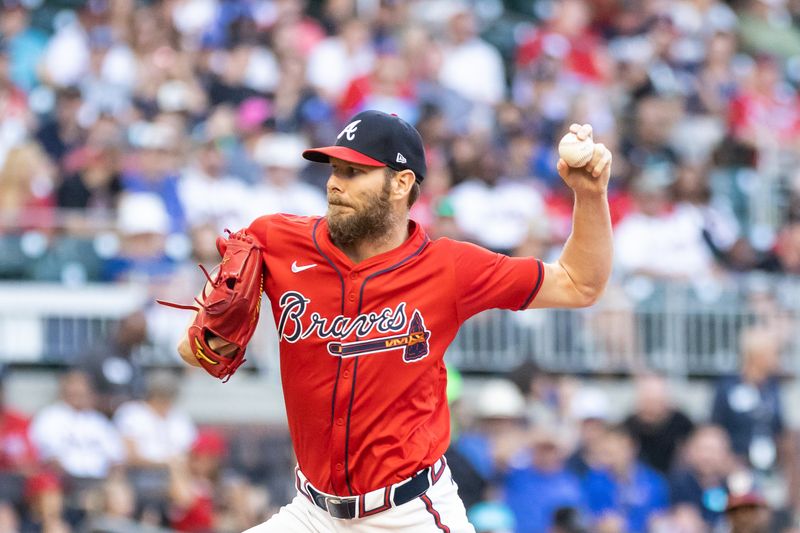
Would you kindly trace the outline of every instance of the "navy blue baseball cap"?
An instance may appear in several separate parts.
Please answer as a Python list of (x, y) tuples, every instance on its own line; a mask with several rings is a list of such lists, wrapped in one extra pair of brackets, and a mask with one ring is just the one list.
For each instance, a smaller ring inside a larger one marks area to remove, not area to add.
[(323, 163), (328, 163), (332, 157), (353, 163), (381, 167), (388, 167), (396, 171), (407, 170), (413, 171), (417, 182), (422, 182), (426, 173), (426, 166), (423, 142), (419, 132), (411, 125), (396, 115), (374, 110), (366, 110), (354, 116), (338, 135), (335, 145), (305, 150), (302, 155), (307, 160)]

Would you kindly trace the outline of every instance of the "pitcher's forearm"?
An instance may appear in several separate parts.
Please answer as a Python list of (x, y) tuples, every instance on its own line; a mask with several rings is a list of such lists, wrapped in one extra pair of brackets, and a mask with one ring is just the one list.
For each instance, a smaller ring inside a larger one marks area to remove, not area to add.
[(572, 280), (577, 290), (594, 303), (604, 290), (611, 273), (613, 257), (613, 237), (607, 197), (605, 193), (584, 193), (576, 194), (573, 215), (573, 225), (572, 232), (564, 246), (559, 262)]

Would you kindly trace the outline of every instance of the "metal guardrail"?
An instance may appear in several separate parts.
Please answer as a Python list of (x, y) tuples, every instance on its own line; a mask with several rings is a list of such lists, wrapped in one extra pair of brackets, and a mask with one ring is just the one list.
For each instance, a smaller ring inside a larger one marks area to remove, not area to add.
[(509, 371), (524, 361), (533, 361), (543, 368), (558, 372), (601, 373), (633, 372), (645, 369), (657, 370), (677, 376), (694, 375), (719, 375), (736, 371), (740, 360), (739, 343), (742, 332), (751, 327), (767, 328), (775, 337), (782, 350), (784, 371), (797, 374), (800, 365), (800, 281), (789, 279), (760, 279), (753, 284), (751, 280), (728, 286), (693, 286), (676, 283), (657, 285), (645, 280), (635, 280), (631, 285), (646, 284), (646, 292), (634, 287), (617, 287), (593, 308), (579, 310), (536, 310), (517, 313), (492, 311), (477, 316), (464, 325), (450, 349), (447, 360), (465, 370)]
[[(800, 281), (789, 278), (748, 278), (719, 285), (656, 284), (640, 278), (612, 288), (596, 306), (581, 310), (535, 310), (520, 312), (488, 311), (466, 322), (448, 351), (446, 361), (468, 371), (505, 372), (525, 361), (533, 361), (543, 368), (558, 372), (593, 373), (623, 373), (652, 368), (677, 376), (726, 374), (736, 369), (739, 359), (739, 338), (743, 330), (754, 325), (770, 328), (783, 349), (785, 371), (796, 374), (800, 367)], [(112, 331), (117, 319), (147, 304), (148, 295), (145, 287), (101, 285), (70, 289), (54, 284), (1, 284), (0, 289), (0, 330), (5, 342), (0, 344), (0, 360), (19, 362), (67, 363)], [(278, 373), (277, 340), (272, 319), (266, 312), (249, 350), (252, 367), (276, 377)], [(173, 364), (177, 363), (173, 339), (145, 349), (147, 362)], [(185, 316), (180, 315), (175, 327), (185, 327)]]

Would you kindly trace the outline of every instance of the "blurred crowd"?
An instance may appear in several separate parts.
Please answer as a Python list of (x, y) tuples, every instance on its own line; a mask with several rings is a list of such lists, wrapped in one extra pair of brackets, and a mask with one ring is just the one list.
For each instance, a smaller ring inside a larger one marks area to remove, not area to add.
[[(3, 401), (3, 376), (0, 376), (0, 530), (4, 533), (153, 533), (174, 531), (204, 533), (238, 533), (268, 518), (287, 498), (286, 487), (291, 485), (291, 452), (285, 430), (271, 436), (262, 431), (244, 428), (198, 427), (188, 414), (175, 404), (180, 390), (180, 376), (170, 370), (157, 370), (126, 383), (109, 384), (89, 360), (60, 374), (58, 397), (30, 417), (15, 410)], [(116, 361), (116, 376), (125, 376), (125, 367)], [(135, 393), (129, 386), (132, 382), (142, 387)]]
[[(714, 384), (712, 395), (689, 415), (685, 410), (692, 402), (666, 376), (645, 372), (634, 377), (631, 399), (614, 394), (614, 380), (584, 382), (575, 376), (548, 372), (527, 362), (505, 376), (468, 383), (454, 367), (448, 370), (448, 399), (451, 403), (452, 439), (446, 457), (476, 533), (800, 533), (800, 440), (787, 423), (782, 398), (778, 343), (770, 331), (758, 326), (745, 329), (741, 337), (739, 372)], [(286, 429), (251, 426), (199, 426), (178, 402), (183, 371), (150, 369), (137, 365), (131, 348), (144, 338), (144, 318), (128, 317), (105, 346), (87, 354), (60, 375), (57, 397), (29, 416), (13, 409), (3, 388), (9, 370), (0, 372), (0, 531), (7, 533), (122, 533), (149, 532), (237, 533), (265, 520), (292, 496), (294, 459)]]
[(584, 384), (574, 377), (554, 375), (526, 363), (504, 378), (488, 380), (472, 398), (461, 398), (458, 376), (451, 375), (449, 385), (454, 417), (454, 441), (446, 456), (477, 533), (784, 533), (800, 531), (796, 439), (785, 425), (780, 395), (776, 344), (763, 329), (747, 329), (741, 340), (741, 373), (717, 383), (708, 409), (692, 420), (682, 409), (680, 395), (665, 377), (648, 372), (635, 378), (633, 402), (622, 409), (611, 404), (613, 395), (599, 384)]
[[(267, 213), (325, 214), (327, 167), (306, 162), (300, 155), (305, 147), (331, 144), (351, 114), (369, 107), (396, 113), (418, 126), (426, 144), (429, 171), (411, 214), (430, 234), (472, 241), (496, 251), (553, 260), (571, 229), (572, 194), (555, 173), (557, 140), (572, 122), (593, 124), (595, 136), (615, 153), (610, 199), (615, 235), (615, 276), (606, 298), (619, 310), (606, 344), (625, 350), (636, 343), (624, 313), (659, 297), (658, 282), (684, 283), (707, 302), (735, 292), (744, 273), (800, 274), (800, 98), (800, 6), (790, 0), (542, 0), (527, 2), (508, 0), (181, 0), (143, 1), (2, 0), (0, 14), (0, 279), (58, 282), (74, 288), (88, 282), (134, 282), (148, 287), (153, 297), (189, 302), (204, 279), (193, 265), (213, 266), (220, 260), (213, 241), (226, 227), (234, 231)], [(154, 308), (151, 313), (156, 343), (172, 346), (181, 315)], [(736, 303), (758, 299), (774, 314), (797, 304), (759, 290)]]
[[(299, 157), (305, 147), (331, 144), (350, 115), (368, 107), (396, 113), (418, 126), (426, 144), (429, 171), (411, 215), (433, 236), (465, 239), (501, 252), (552, 259), (570, 232), (572, 197), (555, 172), (557, 141), (572, 122), (592, 123), (596, 139), (615, 153), (610, 198), (615, 232), (615, 278), (607, 297), (619, 305), (616, 315), (593, 314), (585, 325), (610, 354), (624, 358), (635, 349), (633, 303), (659, 294), (649, 281), (685, 282), (706, 289), (753, 272), (800, 275), (800, 2), (793, 0), (54, 0), (0, 0), (0, 279), (46, 281), (75, 286), (94, 281), (146, 283), (153, 296), (189, 302), (204, 279), (193, 264), (216, 265), (215, 237), (267, 213), (325, 214), (327, 169)], [(635, 407), (624, 420), (612, 419), (605, 393), (525, 365), (505, 381), (490, 382), (473, 406), (454, 394), (454, 443), (447, 455), (478, 532), (788, 532), (799, 507), (795, 442), (784, 424), (777, 380), (777, 356), (797, 327), (779, 312), (786, 299), (756, 283), (745, 300), (762, 328), (743, 332), (741, 374), (719, 383), (707, 417), (692, 421), (676, 407), (676, 395), (661, 376), (638, 377)], [(177, 376), (145, 372), (134, 356), (146, 338), (171, 347), (187, 316), (157, 309), (123, 319), (117, 334), (74, 359), (74, 367), (62, 377), (60, 399), (28, 420), (0, 405), (0, 531), (238, 531), (259, 521), (289, 495), (279, 483), (292, 468), (289, 447), (260, 435), (200, 428), (174, 405)]]
[(186, 275), (183, 264), (216, 259), (212, 239), (225, 228), (239, 229), (259, 215), (279, 211), (312, 215), (325, 213), (325, 166), (307, 164), (299, 155), (305, 146), (331, 143), (349, 115), (368, 107), (396, 113), (417, 125), (427, 145), (429, 173), (412, 214), (433, 235), (472, 240), (497, 251), (551, 257), (570, 232), (572, 197), (555, 173), (557, 140), (571, 122), (592, 123), (596, 137), (614, 152), (614, 177), (610, 198), (616, 231), (616, 274), (699, 282), (742, 271), (800, 273), (800, 174), (796, 173), (800, 139), (800, 36), (798, 3), (787, 0), (636, 0), (454, 1), (257, 0), (67, 1), (5, 0), (0, 4), (0, 182), (2, 230), (0, 277), (70, 283), (137, 279), (165, 285)]

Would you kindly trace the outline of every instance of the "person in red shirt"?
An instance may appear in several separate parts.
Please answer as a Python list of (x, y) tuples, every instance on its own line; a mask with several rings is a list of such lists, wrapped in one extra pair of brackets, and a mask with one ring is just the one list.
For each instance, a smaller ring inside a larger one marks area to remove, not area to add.
[(199, 433), (191, 448), (189, 460), (175, 459), (170, 464), (170, 527), (179, 532), (201, 533), (214, 531), (217, 519), (217, 513), (215, 509), (215, 487), (219, 479), (221, 462), (227, 451), (227, 446), (223, 436), (215, 430), (206, 429)]
[(28, 435), (30, 420), (24, 415), (6, 405), (4, 393), (7, 369), (0, 367), (0, 475), (4, 473), (23, 474), (31, 474), (38, 466), (38, 455), (34, 446)]
[[(330, 164), (331, 174), (327, 183), (328, 209), (326, 217), (301, 217), (278, 214), (257, 218), (246, 231), (263, 246), (262, 257), (267, 274), (264, 285), (276, 322), (280, 344), (281, 374), (290, 433), (297, 458), (296, 479), (297, 497), (268, 521), (250, 529), (248, 533), (358, 531), (473, 532), (443, 456), (451, 438), (443, 355), (463, 321), (484, 310), (588, 306), (599, 298), (610, 274), (612, 260), (611, 227), (606, 194), (612, 153), (597, 143), (592, 160), (582, 169), (569, 168), (562, 159), (558, 164), (559, 174), (575, 192), (574, 228), (557, 263), (546, 264), (535, 258), (512, 258), (469, 244), (443, 238), (432, 241), (408, 213), (426, 173), (424, 146), (418, 131), (397, 116), (366, 110), (354, 116), (338, 136), (336, 145), (304, 151), (306, 159)], [(199, 364), (185, 337), (178, 351), (189, 364)], [(591, 125), (570, 127), (582, 140), (592, 135)], [(225, 340), (211, 338), (212, 349), (226, 350)]]

